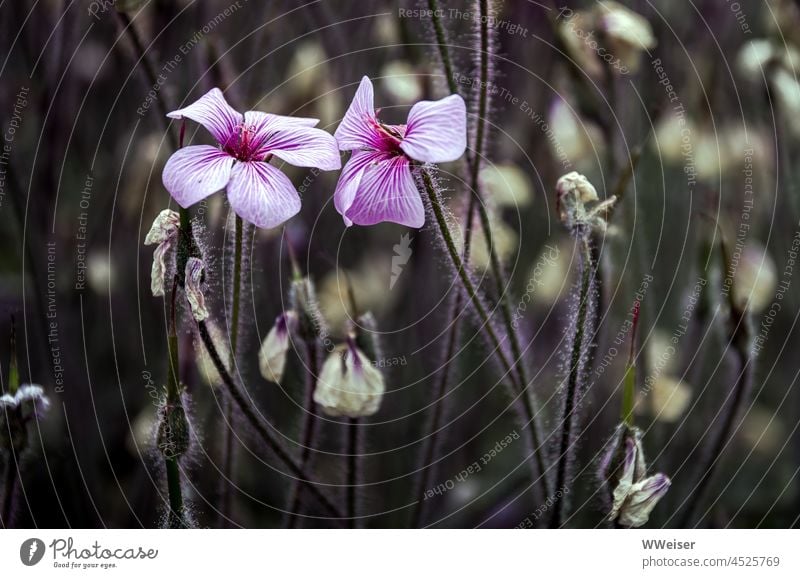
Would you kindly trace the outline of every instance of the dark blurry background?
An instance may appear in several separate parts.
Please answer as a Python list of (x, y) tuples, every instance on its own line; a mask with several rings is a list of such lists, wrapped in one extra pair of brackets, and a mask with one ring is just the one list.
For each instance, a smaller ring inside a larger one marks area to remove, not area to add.
[[(0, 4), (0, 110), (5, 143), (0, 201), (0, 336), (9, 335), (11, 314), (16, 317), (22, 380), (43, 385), (53, 405), (34, 431), (34, 447), (25, 460), (17, 526), (72, 527), (152, 527), (159, 524), (166, 497), (162, 460), (153, 447), (154, 393), (166, 380), (166, 330), (163, 300), (150, 295), (151, 248), (142, 245), (153, 218), (172, 201), (161, 184), (161, 170), (174, 146), (178, 125), (167, 126), (163, 114), (219, 85), (235, 108), (321, 118), (320, 127), (333, 132), (363, 75), (373, 78), (382, 119), (402, 123), (410, 103), (446, 94), (428, 18), (400, 15), (422, 6), (410, 1), (151, 1), (124, 14), (101, 2), (17, 1)], [(625, 2), (650, 21), (657, 45), (641, 57), (638, 71), (610, 80), (583, 61), (580, 83), (554, 42), (551, 8), (525, 0), (499, 2), (496, 48), (490, 143), (483, 181), (492, 204), (497, 248), (509, 268), (513, 304), (524, 292), (541, 257), (558, 248), (559, 259), (548, 263), (520, 327), (532, 344), (527, 359), (550, 429), (557, 415), (563, 336), (576, 253), (553, 208), (557, 177), (574, 169), (587, 175), (604, 197), (611, 192), (634, 152), (642, 156), (602, 245), (605, 286), (596, 368), (616, 348), (583, 404), (583, 437), (570, 526), (595, 527), (604, 517), (593, 495), (597, 455), (619, 419), (620, 381), (628, 346), (613, 343), (643, 278), (653, 276), (643, 301), (641, 385), (649, 375), (654, 386), (636, 408), (652, 467), (673, 477), (673, 487), (652, 515), (650, 526), (678, 524), (676, 514), (695, 478), (692, 455), (734, 380), (723, 319), (716, 316), (722, 275), (708, 241), (717, 219), (733, 244), (739, 234), (748, 168), (755, 184), (737, 287), (752, 287), (751, 311), (757, 332), (768, 313), (800, 218), (796, 162), (800, 94), (792, 66), (800, 14), (794, 2), (722, 1)], [(446, 361), (442, 349), (453, 288), (448, 264), (430, 226), (411, 232), (412, 256), (390, 291), (393, 248), (409, 230), (391, 224), (346, 230), (331, 201), (337, 174), (284, 167), (302, 194), (303, 208), (286, 229), (319, 293), (321, 306), (338, 336), (346, 322), (344, 270), (349, 271), (359, 306), (376, 312), (384, 357), (399, 360), (386, 371), (388, 390), (379, 413), (364, 422), (365, 468), (360, 500), (369, 527), (407, 526), (421, 444), (434, 383), (444, 363), (455, 364), (436, 484), (450, 480), (520, 427), (467, 313), (458, 356)], [(800, 515), (797, 361), (797, 282), (792, 281), (758, 359), (753, 399), (725, 455), (702, 524), (738, 527), (790, 527)], [(248, 231), (251, 275), (246, 292), (242, 375), (249, 391), (295, 453), (303, 391), (295, 359), (281, 388), (262, 379), (257, 368), (257, 348), (287, 300), (287, 262), (279, 231)], [(428, 523), (446, 527), (514, 527), (535, 512), (524, 443), (516, 441), (476, 473), (429, 503)], [(182, 334), (183, 373), (197, 435), (187, 469), (187, 494), (199, 524), (216, 527), (222, 487), (219, 458), (226, 425), (220, 410), (221, 391), (207, 363), (192, 356), (194, 336), (188, 327)], [(279, 526), (289, 482), (279, 464), (238, 427), (231, 526)], [(211, 304), (224, 320), (230, 225), (224, 194), (218, 193), (192, 211), (206, 227), (204, 241), (211, 260)], [(675, 354), (662, 357), (666, 342), (678, 330), (698, 277), (709, 280), (702, 311), (713, 322), (699, 335), (682, 335)], [(454, 14), (445, 19), (458, 71), (474, 79), (475, 22)], [(322, 481), (341, 484), (340, 429), (332, 420), (323, 426), (315, 470)], [(693, 160), (689, 164), (672, 114), (677, 101), (686, 109)], [(460, 215), (466, 196), (455, 164), (447, 187), (452, 209)], [(758, 59), (770, 45), (789, 54), (785, 71)], [(155, 91), (140, 59), (137, 41), (159, 77)], [(186, 139), (208, 143), (204, 130), (189, 122)], [(0, 351), (4, 380), (10, 353), (2, 337)], [(471, 2), (444, 2), (444, 8), (471, 9)], [(487, 264), (480, 247), (473, 261), (480, 272)], [(571, 10), (592, 9), (591, 2), (569, 2)], [(658, 71), (652, 60), (661, 59), (668, 81)], [(680, 100), (669, 102), (667, 82)]]

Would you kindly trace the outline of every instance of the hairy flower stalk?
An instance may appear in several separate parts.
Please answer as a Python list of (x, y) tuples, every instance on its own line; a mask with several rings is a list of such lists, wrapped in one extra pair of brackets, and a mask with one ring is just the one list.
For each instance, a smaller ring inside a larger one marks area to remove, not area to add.
[(208, 328), (207, 321), (199, 321), (197, 325), (201, 339), (228, 392), (249, 424), (258, 434), (264, 443), (290, 471), (320, 504), (326, 512), (334, 518), (340, 520), (343, 516), (339, 510), (325, 495), (290, 456), (275, 438), (263, 420), (249, 403), (245, 394), (232, 378), (225, 365), (215, 345)]
[[(576, 311), (569, 328), (569, 346), (566, 381), (563, 386), (564, 402), (561, 419), (561, 434), (556, 457), (556, 488), (564, 488), (572, 483), (571, 474), (577, 442), (578, 410), (584, 391), (591, 338), (590, 333), (597, 307), (594, 286), (596, 267), (590, 240), (593, 232), (606, 227), (605, 214), (617, 199), (613, 196), (608, 200), (598, 203), (592, 208), (587, 207), (587, 203), (597, 203), (597, 191), (583, 175), (573, 172), (561, 177), (557, 183), (557, 209), (562, 222), (579, 243), (581, 254), (581, 278), (578, 288)], [(557, 528), (562, 525), (567, 514), (568, 500), (562, 498), (556, 502), (551, 520), (551, 527)]]
[[(465, 220), (462, 263), (469, 263), (475, 212), (477, 208), (481, 223), (505, 330), (509, 337), (514, 362), (511, 369), (515, 374), (519, 395), (523, 396), (523, 409), (535, 440), (542, 439), (540, 423), (537, 416), (535, 395), (527, 389), (530, 384), (522, 357), (519, 335), (513, 322), (508, 295), (502, 282), (506, 277), (492, 241), (490, 220), (482, 195), (479, 176), (486, 138), (490, 94), (492, 85), (490, 81), (491, 59), (494, 48), (488, 0), (479, 0), (476, 21), (478, 28), (479, 45), (476, 50), (480, 79), (477, 96), (476, 125), (473, 142), (473, 153), (465, 157), (470, 186), (469, 202)], [(437, 45), (450, 92), (458, 95), (458, 88), (441, 17), (442, 12), (438, 10), (438, 2), (431, 0), (429, 4)], [(437, 438), (438, 425), (442, 415), (441, 408), (436, 408), (422, 456), (431, 456), (422, 462), (418, 492), (423, 492), (433, 474), (433, 466), (425, 467), (431, 462)], [(460, 292), (456, 296), (450, 318), (450, 330), (445, 348), (449, 358), (454, 350), (458, 332), (458, 315), (461, 310), (462, 296)], [(550, 495), (550, 485), (542, 447), (535, 441), (533, 449), (538, 469), (534, 474), (541, 476), (545, 495)], [(440, 400), (446, 390), (450, 367), (446, 367), (441, 374), (437, 390)], [(419, 498), (412, 517), (415, 528), (422, 516), (423, 500)]]
[[(699, 506), (713, 479), (726, 448), (742, 415), (745, 406), (751, 395), (755, 361), (751, 346), (751, 337), (750, 320), (746, 303), (737, 302), (735, 287), (730, 287), (728, 294), (728, 313), (729, 343), (737, 360), (736, 379), (730, 395), (734, 396), (727, 407), (720, 408), (717, 417), (724, 411), (721, 424), (700, 457), (698, 469), (700, 477), (688, 499), (688, 503), (684, 511), (681, 527), (688, 527), (692, 524)], [(731, 259), (725, 239), (722, 235), (720, 244), (721, 260), (725, 272), (730, 270)]]

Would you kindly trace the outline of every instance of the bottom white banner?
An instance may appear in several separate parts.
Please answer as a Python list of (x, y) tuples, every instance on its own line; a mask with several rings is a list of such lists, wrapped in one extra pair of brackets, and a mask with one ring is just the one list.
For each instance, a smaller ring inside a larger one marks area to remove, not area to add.
[(168, 572), (202, 571), (203, 575), (257, 570), (260, 576), (314, 576), (355, 578), (361, 576), (406, 577), (413, 572), (423, 576), (445, 575), (473, 576), (556, 573), (590, 572), (600, 576), (750, 576), (767, 577), (800, 576), (799, 531), (767, 530), (614, 531), (568, 530), (299, 530), (291, 531), (269, 530), (0, 530), (0, 559), (4, 576), (109, 576), (122, 577), (163, 576)]

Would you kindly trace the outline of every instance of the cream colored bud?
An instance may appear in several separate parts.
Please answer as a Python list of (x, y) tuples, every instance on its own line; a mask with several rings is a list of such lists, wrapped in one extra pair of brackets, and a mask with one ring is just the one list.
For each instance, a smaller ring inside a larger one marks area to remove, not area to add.
[(287, 356), (290, 348), (290, 331), (296, 326), (298, 318), (297, 313), (293, 311), (288, 311), (278, 316), (263, 342), (260, 348), (258, 356), (260, 373), (266, 380), (278, 384), (283, 378)]
[(352, 418), (373, 415), (379, 408), (385, 388), (383, 375), (350, 339), (347, 344), (337, 347), (325, 361), (314, 394), (314, 401), (321, 406), (325, 413), (332, 416), (346, 416)]

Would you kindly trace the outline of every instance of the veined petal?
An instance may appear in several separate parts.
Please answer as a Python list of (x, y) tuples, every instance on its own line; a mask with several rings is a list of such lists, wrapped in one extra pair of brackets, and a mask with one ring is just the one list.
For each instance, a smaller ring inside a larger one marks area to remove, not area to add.
[[(340, 184), (347, 178), (341, 190), (337, 190), (346, 224), (349, 222), (360, 225), (371, 225), (383, 222), (393, 222), (419, 229), (424, 223), (424, 208), (412, 174), (409, 160), (403, 156), (396, 156), (387, 158), (383, 155), (377, 155), (380, 160), (374, 161), (374, 154), (371, 163), (361, 156), (351, 159), (349, 165), (354, 162), (366, 164), (360, 170), (360, 176), (355, 174), (341, 175)], [(359, 170), (358, 163), (352, 170)]]
[(186, 208), (225, 187), (229, 182), (234, 159), (224, 152), (212, 146), (206, 145), (197, 145), (183, 148), (175, 152), (167, 161), (162, 176), (163, 185), (179, 205)]
[(263, 143), (271, 137), (273, 133), (283, 130), (290, 130), (294, 128), (309, 128), (314, 127), (319, 123), (319, 119), (278, 115), (259, 111), (247, 111), (244, 115), (244, 125), (254, 132), (251, 137), (251, 149), (258, 150), (263, 147)]
[(234, 211), (245, 220), (261, 228), (270, 228), (278, 226), (299, 212), (301, 206), (300, 197), (288, 177), (278, 169), (264, 162), (241, 162), (234, 167), (230, 183), (227, 190), (230, 204)]
[(375, 127), (377, 123), (374, 107), (374, 96), (372, 83), (368, 77), (364, 76), (361, 81), (352, 102), (334, 135), (340, 150), (347, 150), (359, 149), (365, 147), (374, 148), (376, 137)]
[(413, 106), (409, 114), (405, 135), (400, 144), (400, 148), (410, 157), (418, 161), (434, 163), (453, 161), (461, 157), (465, 151), (467, 134), (466, 125), (466, 106), (460, 95), (452, 95), (437, 101), (420, 101)]
[(167, 117), (175, 119), (188, 118), (201, 124), (211, 133), (220, 144), (226, 145), (229, 139), (236, 134), (237, 127), (242, 123), (242, 115), (230, 106), (226, 101), (221, 91), (217, 88), (213, 88), (199, 99), (187, 107), (168, 113)]
[(358, 191), (364, 171), (371, 163), (376, 163), (389, 157), (385, 154), (380, 152), (361, 152), (357, 151), (352, 153), (350, 160), (346, 163), (340, 175), (334, 194), (334, 205), (338, 212), (343, 216), (346, 226), (350, 227), (353, 223), (347, 216), (347, 212), (353, 203), (357, 191)]
[(304, 167), (313, 167), (323, 170), (337, 170), (341, 168), (341, 158), (336, 141), (332, 135), (320, 129), (296, 126), (273, 133), (263, 144), (261, 149), (266, 154), (271, 154), (295, 166)]

